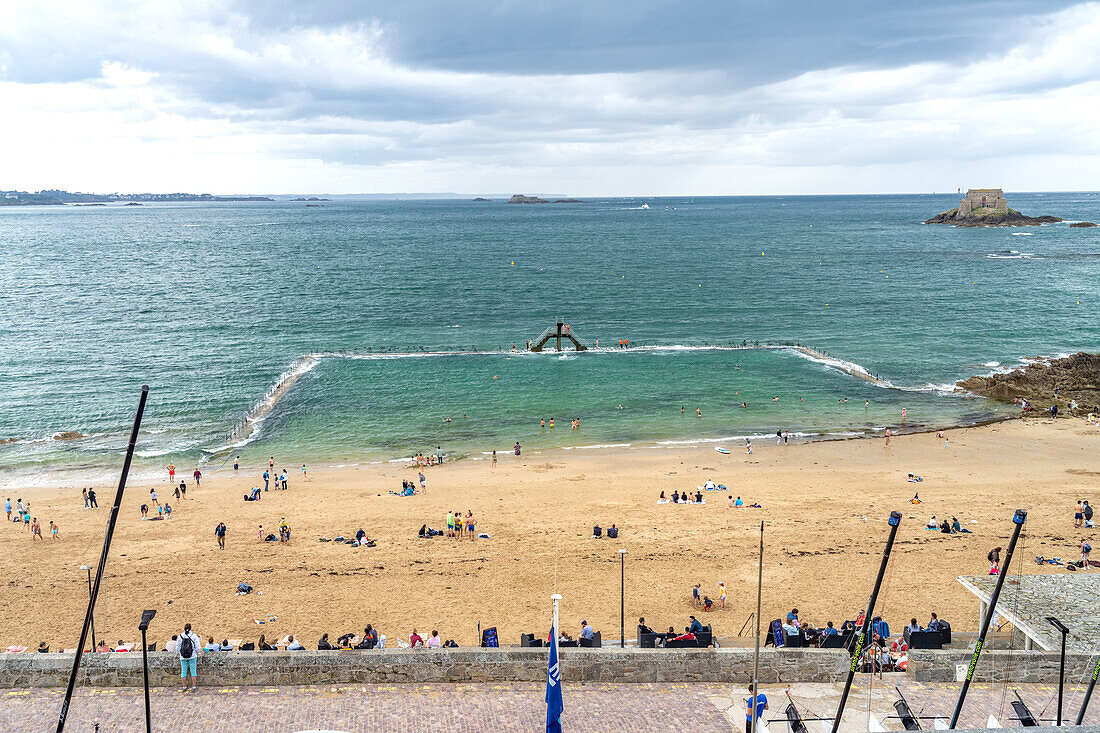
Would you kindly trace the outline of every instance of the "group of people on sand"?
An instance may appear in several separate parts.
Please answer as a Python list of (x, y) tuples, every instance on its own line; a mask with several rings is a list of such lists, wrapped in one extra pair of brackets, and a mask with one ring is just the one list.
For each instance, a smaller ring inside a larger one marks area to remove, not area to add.
[(440, 465), (444, 463), (445, 454), (440, 446), (438, 446), (434, 454), (429, 452), (426, 456), (424, 452), (418, 452), (413, 458), (413, 467), (422, 467)]
[[(170, 504), (166, 501), (162, 504), (159, 500), (159, 496), (155, 489), (150, 489), (150, 502), (156, 509), (157, 514), (154, 518), (149, 516), (151, 509), (149, 504), (144, 503), (140, 506), (141, 520), (148, 521), (166, 520), (171, 518), (173, 510)], [(176, 493), (177, 498), (181, 498), (184, 494), (177, 486)]]
[(666, 497), (666, 493), (662, 491), (657, 501), (658, 504), (665, 504), (669, 503), (678, 504), (706, 504), (701, 491), (697, 491), (693, 494), (686, 490), (681, 492), (675, 490), (671, 498)]
[(954, 515), (949, 522), (946, 518), (940, 521), (933, 515), (928, 521), (925, 529), (938, 531), (944, 534), (968, 534), (972, 531), (962, 526), (961, 523)]
[(1078, 500), (1075, 507), (1074, 520), (1074, 528), (1091, 528), (1094, 526), (1093, 519), (1093, 509), (1087, 500)]
[(471, 510), (468, 509), (464, 515), (457, 511), (449, 511), (446, 517), (446, 536), (460, 539), (467, 537), (472, 540), (477, 537), (476, 528), (476, 521)]
[[(697, 583), (692, 587), (692, 598), (694, 606), (701, 608), (707, 612), (712, 611), (715, 601), (701, 592), (701, 584)], [(716, 610), (725, 610), (728, 597), (727, 589), (724, 582), (719, 582), (717, 592), (717, 601), (719, 608)]]
[[(39, 520), (31, 516), (29, 502), (25, 503), (19, 497), (14, 508), (9, 497), (5, 501), (5, 510), (8, 521), (22, 523), (25, 529), (31, 532), (31, 540), (43, 540), (42, 530)], [(50, 520), (49, 525), (51, 539), (55, 540), (59, 539), (59, 525)], [(13, 510), (15, 514), (13, 519)]]

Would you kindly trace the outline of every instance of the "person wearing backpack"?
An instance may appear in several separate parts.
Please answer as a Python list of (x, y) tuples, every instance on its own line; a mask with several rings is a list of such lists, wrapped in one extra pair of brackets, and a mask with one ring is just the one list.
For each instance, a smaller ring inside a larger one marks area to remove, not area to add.
[(189, 671), (191, 682), (190, 690), (195, 692), (197, 681), (197, 661), (201, 640), (192, 630), (191, 623), (185, 625), (184, 631), (179, 637), (176, 646), (181, 665), (181, 677), (183, 681), (183, 692), (188, 690), (187, 680)]
[(1086, 570), (1089, 568), (1089, 555), (1092, 549), (1090, 544), (1087, 540), (1082, 542), (1081, 549), (1081, 567)]

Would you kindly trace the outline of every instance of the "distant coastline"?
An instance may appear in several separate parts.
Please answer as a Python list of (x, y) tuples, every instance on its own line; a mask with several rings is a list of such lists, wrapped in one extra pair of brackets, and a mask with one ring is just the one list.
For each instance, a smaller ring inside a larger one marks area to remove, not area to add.
[(78, 204), (90, 204), (154, 202), (270, 202), (276, 200), (265, 196), (218, 196), (207, 193), (199, 194), (175, 193), (160, 194), (150, 193), (128, 194), (119, 193), (103, 194), (93, 194), (52, 189), (35, 192), (17, 191), (0, 191), (0, 206), (32, 206)]

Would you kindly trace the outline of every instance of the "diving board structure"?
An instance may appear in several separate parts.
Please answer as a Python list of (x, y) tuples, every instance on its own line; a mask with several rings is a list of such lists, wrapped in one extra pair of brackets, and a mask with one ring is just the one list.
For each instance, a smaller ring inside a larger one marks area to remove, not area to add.
[[(1057, 618), (1072, 630), (1067, 637), (1067, 651), (1092, 654), (1100, 637), (1100, 615), (1096, 611), (1100, 602), (1100, 572), (1080, 571), (1076, 573), (1028, 575), (1010, 575), (1006, 580), (995, 611), (1024, 636), (1024, 650), (1032, 650), (1036, 647), (1049, 652), (1060, 651), (1061, 635), (1045, 618), (1050, 615)], [(957, 581), (979, 598), (981, 612), (980, 617), (984, 617), (997, 577), (993, 575), (959, 576)]]
[(562, 340), (565, 339), (572, 343), (576, 351), (584, 351), (589, 348), (579, 339), (573, 333), (571, 327), (563, 322), (563, 319), (559, 318), (556, 323), (556, 327), (547, 328), (532, 342), (529, 350), (533, 352), (542, 352), (549, 341), (554, 338), (556, 345), (556, 351), (562, 352)]

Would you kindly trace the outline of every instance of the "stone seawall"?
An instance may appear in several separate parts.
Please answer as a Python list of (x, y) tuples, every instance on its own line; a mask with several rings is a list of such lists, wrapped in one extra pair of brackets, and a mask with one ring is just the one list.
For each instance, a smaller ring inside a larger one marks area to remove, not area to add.
[[(200, 685), (301, 685), (373, 683), (425, 683), (545, 681), (548, 651), (536, 649), (458, 649), (454, 650), (429, 650), (254, 652), (204, 653), (198, 661), (198, 680)], [(702, 682), (741, 683), (750, 681), (753, 668), (752, 649), (688, 650), (605, 649), (560, 649), (561, 678), (573, 682)], [(843, 678), (850, 657), (842, 650), (772, 650), (760, 651), (760, 678), (762, 683), (809, 682), (833, 682)], [(66, 685), (72, 662), (72, 654), (0, 653), (0, 688), (54, 687)], [(83, 655), (79, 684), (104, 687), (142, 686), (142, 656), (140, 652)], [(149, 654), (150, 682), (153, 686), (179, 685), (179, 664), (174, 654), (155, 652)]]
[[(974, 681), (987, 682), (1037, 683), (1058, 683), (1060, 654), (1036, 651), (987, 651), (982, 654), (975, 670)], [(909, 650), (908, 675), (918, 682), (955, 682), (957, 664), (969, 665), (973, 653), (959, 650)], [(1066, 681), (1071, 682), (1086, 680), (1091, 676), (1097, 658), (1093, 655), (1075, 653), (1066, 653)]]

